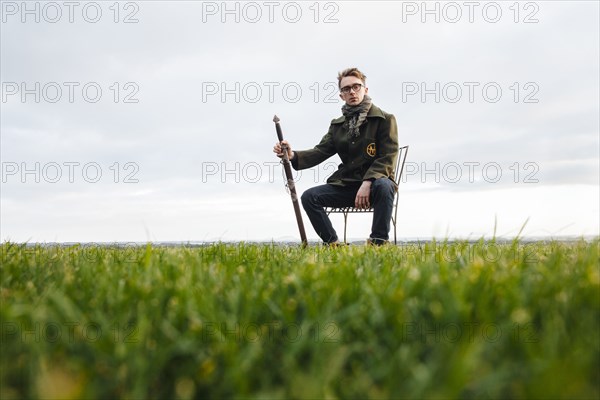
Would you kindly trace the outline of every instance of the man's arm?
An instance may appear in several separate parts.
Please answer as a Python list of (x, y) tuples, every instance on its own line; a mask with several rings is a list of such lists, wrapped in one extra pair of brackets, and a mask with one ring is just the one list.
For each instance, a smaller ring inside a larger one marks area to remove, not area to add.
[(316, 146), (312, 149), (300, 151), (294, 151), (291, 163), (294, 169), (297, 170), (307, 169), (319, 164), (330, 157), (337, 153), (331, 134), (332, 130), (331, 126), (328, 132)]
[(363, 180), (372, 180), (384, 177), (393, 177), (393, 173), (398, 153), (398, 136), (396, 120), (394, 115), (388, 114), (385, 122), (377, 133), (378, 156), (374, 161), (363, 177)]

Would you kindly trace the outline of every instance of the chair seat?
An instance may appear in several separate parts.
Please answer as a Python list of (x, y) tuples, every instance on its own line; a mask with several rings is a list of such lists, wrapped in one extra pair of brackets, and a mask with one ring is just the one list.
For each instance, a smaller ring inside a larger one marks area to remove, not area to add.
[(363, 209), (361, 209), (353, 207), (343, 207), (341, 208), (327, 208), (327, 213), (369, 213), (374, 211), (373, 208)]

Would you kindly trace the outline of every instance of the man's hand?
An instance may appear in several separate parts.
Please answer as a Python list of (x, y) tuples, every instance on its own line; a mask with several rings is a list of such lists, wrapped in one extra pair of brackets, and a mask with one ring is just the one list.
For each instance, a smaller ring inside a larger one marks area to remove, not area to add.
[(276, 143), (273, 148), (273, 152), (280, 158), (283, 158), (283, 153), (281, 144), (283, 144), (287, 145), (288, 159), (292, 160), (294, 156), (294, 154), (289, 143), (285, 140), (284, 139), (281, 143), (279, 142)]
[(357, 193), (355, 200), (355, 208), (366, 209), (370, 208), (370, 201), (369, 203), (370, 191), (372, 182), (367, 180), (362, 182), (362, 184)]

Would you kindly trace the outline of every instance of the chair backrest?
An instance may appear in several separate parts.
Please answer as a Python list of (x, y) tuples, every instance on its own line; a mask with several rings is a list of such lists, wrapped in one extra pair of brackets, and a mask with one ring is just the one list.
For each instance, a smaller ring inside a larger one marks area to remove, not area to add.
[(396, 183), (399, 184), (403, 171), (409, 146), (405, 145), (406, 146), (399, 147), (398, 156), (395, 172), (395, 178), (394, 178)]
[[(408, 145), (399, 147), (397, 163), (395, 171), (395, 183), (399, 186), (401, 181), (404, 167), (408, 151), (409, 146)], [(395, 211), (397, 208), (399, 196), (399, 188), (396, 192), (394, 206)]]

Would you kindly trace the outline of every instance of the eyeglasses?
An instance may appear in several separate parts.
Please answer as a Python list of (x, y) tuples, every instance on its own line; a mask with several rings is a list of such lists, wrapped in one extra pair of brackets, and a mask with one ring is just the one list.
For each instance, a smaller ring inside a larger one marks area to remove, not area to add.
[(350, 86), (346, 86), (341, 88), (340, 91), (342, 93), (347, 94), (351, 92), (351, 90), (354, 92), (358, 92), (364, 85), (357, 83)]

